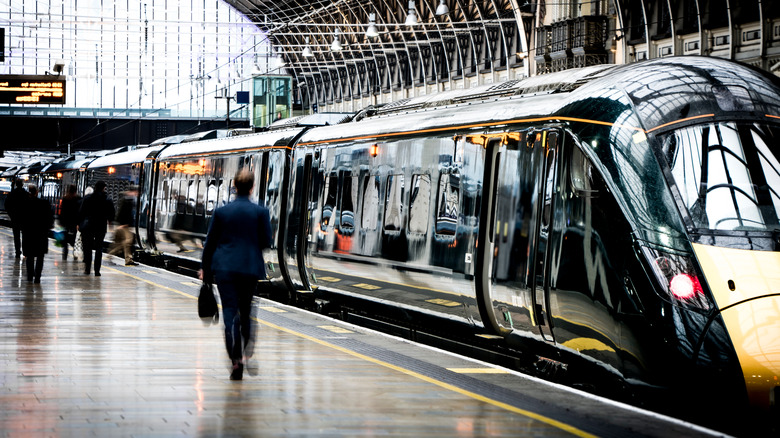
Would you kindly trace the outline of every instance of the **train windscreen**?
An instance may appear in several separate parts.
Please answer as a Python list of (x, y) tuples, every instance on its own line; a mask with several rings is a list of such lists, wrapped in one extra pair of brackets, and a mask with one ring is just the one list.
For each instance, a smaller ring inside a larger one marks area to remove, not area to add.
[(663, 149), (673, 180), (680, 194), (680, 199), (694, 226), (701, 231), (776, 231), (780, 230), (780, 135), (780, 127), (759, 123), (712, 123), (688, 127), (669, 132), (661, 138)]

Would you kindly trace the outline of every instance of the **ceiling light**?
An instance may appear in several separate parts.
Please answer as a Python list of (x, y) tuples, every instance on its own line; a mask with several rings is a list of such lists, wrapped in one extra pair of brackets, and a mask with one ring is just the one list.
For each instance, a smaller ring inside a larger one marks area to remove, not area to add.
[(342, 46), (339, 39), (339, 30), (337, 29), (336, 28), (334, 38), (331, 47), (331, 51), (336, 52), (338, 52), (342, 50)]
[(377, 28), (376, 27), (376, 22), (375, 13), (370, 13), (369, 16), (369, 25), (366, 31), (366, 36), (370, 38), (374, 38), (379, 36), (379, 32)]
[(445, 15), (449, 13), (450, 12), (445, 2), (445, 0), (440, 0), (440, 3), (437, 8), (435, 14), (438, 16)]
[(314, 55), (312, 51), (309, 46), (309, 36), (305, 37), (305, 46), (302, 53), (302, 56), (307, 57), (313, 57)]
[(415, 4), (414, 0), (410, 0), (408, 5), (409, 11), (408, 9), (408, 14), (405, 21), (405, 25), (410, 26), (416, 25), (418, 23), (417, 18), (417, 16), (415, 10)]

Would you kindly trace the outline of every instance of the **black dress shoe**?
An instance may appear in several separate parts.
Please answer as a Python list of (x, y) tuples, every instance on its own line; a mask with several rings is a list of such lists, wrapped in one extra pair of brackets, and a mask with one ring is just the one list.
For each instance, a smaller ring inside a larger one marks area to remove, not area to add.
[(95, 272), (95, 276), (98, 277), (102, 275), (98, 272)]
[(230, 380), (236, 381), (238, 380), (242, 380), (243, 374), (243, 364), (239, 362), (237, 362), (233, 364), (233, 368), (231, 373), (230, 376)]
[(35, 278), (34, 281), (34, 283), (40, 283), (40, 278)]

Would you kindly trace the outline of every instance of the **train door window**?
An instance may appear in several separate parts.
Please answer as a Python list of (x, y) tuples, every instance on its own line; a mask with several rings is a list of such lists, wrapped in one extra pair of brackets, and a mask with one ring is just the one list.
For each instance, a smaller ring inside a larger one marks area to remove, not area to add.
[(399, 174), (388, 176), (387, 189), (385, 202), (384, 231), (400, 231), (403, 221), (404, 175)]
[(203, 216), (205, 212), (205, 205), (206, 185), (206, 181), (204, 177), (200, 176), (197, 182), (197, 190), (195, 210), (195, 214), (199, 216)]
[(376, 175), (366, 175), (364, 180), (363, 189), (362, 209), (361, 218), (361, 227), (363, 230), (372, 231), (377, 229), (377, 225), (379, 212), (380, 199), (379, 195), (380, 191), (380, 177)]
[(431, 188), (431, 179), (430, 175), (422, 174), (417, 174), (412, 176), (412, 180), (410, 200), (409, 217), (409, 222), (408, 229), (410, 233), (419, 234), (427, 234), (428, 220), (430, 208)]
[(338, 179), (337, 175), (333, 174), (326, 178), (324, 191), (325, 195), (321, 216), (321, 230), (325, 231), (328, 226), (331, 222), (336, 205), (338, 184)]
[(455, 236), (458, 219), (459, 194), (460, 190), (459, 185), (459, 176), (454, 174), (446, 173), (442, 173), (440, 177), (437, 199), (437, 206), (435, 228), (435, 234), (445, 236)]
[(340, 215), (339, 228), (342, 233), (346, 234), (350, 234), (354, 231), (355, 211), (355, 206), (357, 202), (358, 189), (357, 178), (352, 176), (350, 172), (344, 172), (343, 177), (343, 183), (341, 187), (341, 192), (340, 196), (341, 204), (339, 208)]
[(271, 212), (272, 215), (276, 214), (279, 210), (280, 193), (279, 192), (281, 186), (283, 173), (284, 157), (283, 153), (280, 151), (271, 151), (268, 155), (268, 165), (265, 203)]
[(186, 201), (187, 191), (188, 187), (186, 179), (179, 179), (179, 190), (177, 194), (176, 201), (176, 214), (186, 214)]
[(185, 182), (187, 183), (186, 188), (187, 188), (186, 195), (186, 214), (193, 214), (195, 209), (195, 202), (197, 194), (197, 187), (196, 183), (194, 179), (190, 179)]
[(206, 191), (206, 215), (212, 215), (214, 210), (215, 210), (218, 199), (218, 194), (217, 181), (213, 179), (210, 179)]
[(570, 182), (573, 190), (576, 195), (582, 197), (594, 197), (598, 195), (601, 184), (598, 181), (598, 174), (589, 158), (585, 155), (579, 147), (573, 145), (570, 159), (569, 172)]
[(160, 207), (160, 211), (163, 213), (167, 213), (167, 204), (166, 202), (168, 198), (169, 194), (169, 182), (167, 178), (162, 180), (162, 189), (158, 196), (157, 203)]

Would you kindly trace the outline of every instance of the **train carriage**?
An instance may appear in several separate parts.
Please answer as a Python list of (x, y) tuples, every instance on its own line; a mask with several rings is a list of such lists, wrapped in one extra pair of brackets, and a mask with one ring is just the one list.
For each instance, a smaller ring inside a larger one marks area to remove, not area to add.
[(382, 305), (379, 318), (445, 337), (457, 326), (471, 326), (475, 334), (501, 337), (518, 352), (536, 352), (556, 368), (597, 370), (635, 389), (674, 389), (699, 406), (740, 406), (745, 401), (768, 408), (775, 404), (780, 370), (780, 292), (778, 248), (780, 89), (778, 81), (756, 70), (717, 59), (689, 57), (658, 60), (627, 66), (602, 66), (538, 77), (481, 90), (482, 96), (464, 96), (452, 93), (410, 100), (354, 122), (305, 132), (294, 150), (286, 257), (294, 287), (346, 304), (356, 313), (363, 307)]
[(268, 271), (271, 279), (287, 289), (282, 279), (276, 253), (279, 228), (281, 224), (279, 215), (286, 200), (283, 189), (287, 172), (290, 145), (303, 129), (299, 127), (254, 134), (242, 135), (215, 140), (205, 140), (168, 146), (157, 156), (155, 180), (156, 194), (153, 201), (154, 223), (154, 250), (176, 256), (180, 265), (194, 269), (198, 268), (209, 223), (215, 209), (232, 200), (232, 179), (239, 169), (247, 166), (254, 171), (256, 183), (252, 196), (255, 201), (267, 206), (271, 214), (273, 237), (272, 250), (268, 252)]

